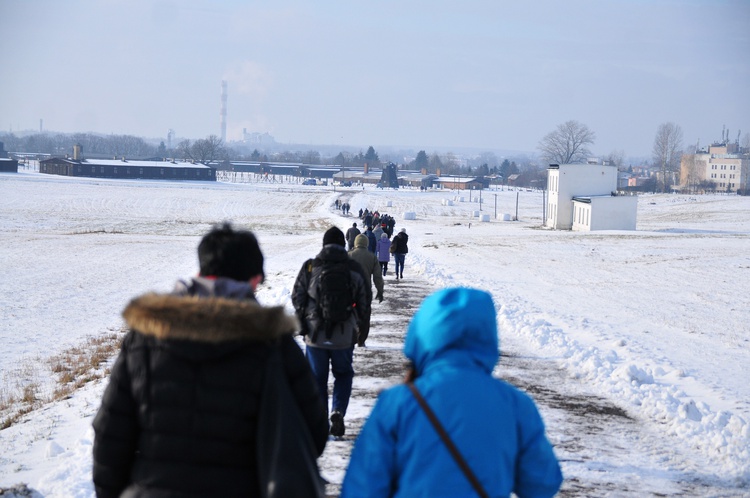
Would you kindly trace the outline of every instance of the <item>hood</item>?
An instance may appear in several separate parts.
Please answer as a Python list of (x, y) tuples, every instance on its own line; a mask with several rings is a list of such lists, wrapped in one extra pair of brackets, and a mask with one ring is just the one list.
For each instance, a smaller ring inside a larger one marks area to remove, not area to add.
[(243, 341), (266, 342), (299, 329), (295, 318), (286, 314), (283, 307), (264, 307), (253, 300), (241, 300), (218, 297), (210, 297), (167, 295), (150, 293), (133, 299), (126, 307), (122, 314), (128, 326), (147, 336), (152, 336), (158, 339), (188, 340), (200, 343), (220, 343), (230, 341)]
[(447, 363), (467, 365), (477, 365), (490, 374), (499, 357), (499, 343), (495, 310), (491, 295), (484, 291), (467, 288), (448, 288), (436, 292), (426, 298), (414, 316), (408, 328), (404, 349), (405, 356), (412, 361), (418, 375), (433, 366)]
[(354, 243), (354, 247), (361, 248), (367, 248), (369, 243), (369, 239), (368, 239), (367, 235), (366, 235), (361, 234), (356, 236)]

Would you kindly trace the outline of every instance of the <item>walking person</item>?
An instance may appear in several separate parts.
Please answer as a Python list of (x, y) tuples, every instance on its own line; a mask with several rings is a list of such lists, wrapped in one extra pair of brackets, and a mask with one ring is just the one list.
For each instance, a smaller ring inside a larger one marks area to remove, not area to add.
[(381, 268), (382, 276), (386, 276), (387, 272), (388, 264), (390, 260), (391, 255), (390, 250), (391, 242), (388, 238), (387, 233), (382, 233), (377, 245), (376, 250), (376, 254)]
[(360, 234), (355, 239), (355, 248), (349, 252), (349, 257), (360, 264), (365, 274), (365, 287), (367, 292), (368, 306), (359, 331), (357, 343), (358, 347), (365, 347), (365, 342), (369, 334), (372, 302), (372, 285), (374, 284), (377, 292), (375, 298), (382, 304), (383, 296), (384, 284), (378, 259), (368, 248), (368, 239), (364, 234)]
[(335, 437), (343, 436), (345, 432), (344, 421), (350, 398), (354, 373), (353, 366), (353, 349), (369, 306), (363, 268), (348, 256), (345, 247), (345, 238), (343, 232), (335, 226), (324, 233), (322, 250), (312, 259), (306, 260), (299, 272), (292, 291), (292, 302), (301, 324), (301, 331), (306, 347), (305, 354), (315, 377), (322, 402), (328, 407), (328, 387), (329, 365), (334, 377), (330, 422), (330, 434)]
[(352, 250), (354, 246), (354, 241), (357, 235), (358, 235), (362, 232), (357, 228), (357, 224), (355, 221), (346, 233), (346, 238), (347, 250)]
[(396, 279), (403, 278), (403, 272), (406, 254), (408, 253), (408, 236), (405, 228), (401, 228), (398, 234), (392, 239), (391, 244), (393, 245), (392, 252), (394, 256)]
[(284, 307), (263, 307), (255, 300), (255, 289), (264, 280), (263, 257), (254, 234), (224, 224), (205, 234), (198, 247), (200, 276), (178, 281), (173, 294), (146, 294), (132, 300), (122, 313), (130, 330), (125, 336), (94, 422), (93, 481), (97, 497), (144, 496), (260, 496), (261, 489), (258, 448), (262, 443), (257, 424), (265, 402), (260, 390), (271, 355), (278, 352), (297, 408), (320, 456), (328, 437), (327, 415), (309, 366), (293, 338), (298, 320), (284, 313)]
[[(535, 403), (529, 396), (507, 383), (492, 376), (493, 369), (499, 358), (496, 313), (491, 295), (483, 291), (465, 288), (448, 288), (436, 292), (425, 299), (409, 325), (403, 351), (413, 365), (406, 383), (386, 390), (380, 395), (355, 444), (342, 487), (342, 498), (437, 496), (465, 497), (472, 496), (508, 497), (513, 493), (519, 497), (545, 498), (554, 496), (563, 482), (560, 467), (545, 433), (544, 425)], [(446, 434), (439, 434), (436, 425), (441, 425)], [(428, 411), (433, 413), (437, 423), (431, 420)], [(455, 453), (448, 447), (453, 444)]]
[(370, 252), (374, 254), (376, 250), (377, 240), (378, 240), (375, 235), (370, 225), (366, 225), (366, 230), (362, 233), (368, 238), (368, 245), (367, 247)]

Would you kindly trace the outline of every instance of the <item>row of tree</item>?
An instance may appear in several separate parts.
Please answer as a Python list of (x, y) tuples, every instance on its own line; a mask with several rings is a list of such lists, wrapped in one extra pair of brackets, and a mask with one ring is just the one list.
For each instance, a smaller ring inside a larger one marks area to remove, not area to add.
[[(557, 128), (548, 134), (539, 142), (538, 147), (543, 159), (552, 164), (566, 164), (585, 163), (592, 154), (587, 146), (593, 145), (596, 137), (595, 133), (584, 124), (571, 120), (557, 126)], [(682, 140), (683, 134), (680, 126), (670, 122), (659, 125), (655, 137), (652, 151), (653, 165), (658, 167), (660, 172), (658, 176), (659, 188), (663, 191), (668, 191), (671, 186), (674, 172), (679, 172), (680, 162), (683, 152)], [(622, 168), (624, 159), (624, 152), (615, 151), (603, 160), (608, 163)]]

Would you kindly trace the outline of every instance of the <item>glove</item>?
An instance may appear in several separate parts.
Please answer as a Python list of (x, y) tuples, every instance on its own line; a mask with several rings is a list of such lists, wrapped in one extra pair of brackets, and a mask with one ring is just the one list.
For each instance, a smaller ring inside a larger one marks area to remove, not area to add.
[(383, 295), (382, 291), (378, 292), (377, 291), (376, 298), (380, 304), (383, 300)]

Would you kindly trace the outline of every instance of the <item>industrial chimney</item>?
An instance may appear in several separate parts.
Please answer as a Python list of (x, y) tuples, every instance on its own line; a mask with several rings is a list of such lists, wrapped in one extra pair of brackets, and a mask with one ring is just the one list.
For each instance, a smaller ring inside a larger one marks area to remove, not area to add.
[(75, 144), (73, 147), (73, 160), (76, 161), (81, 161), (82, 159), (82, 146), (79, 144)]
[(227, 81), (222, 79), (221, 86), (221, 108), (220, 115), (221, 137), (222, 141), (226, 143), (226, 127), (227, 105)]

